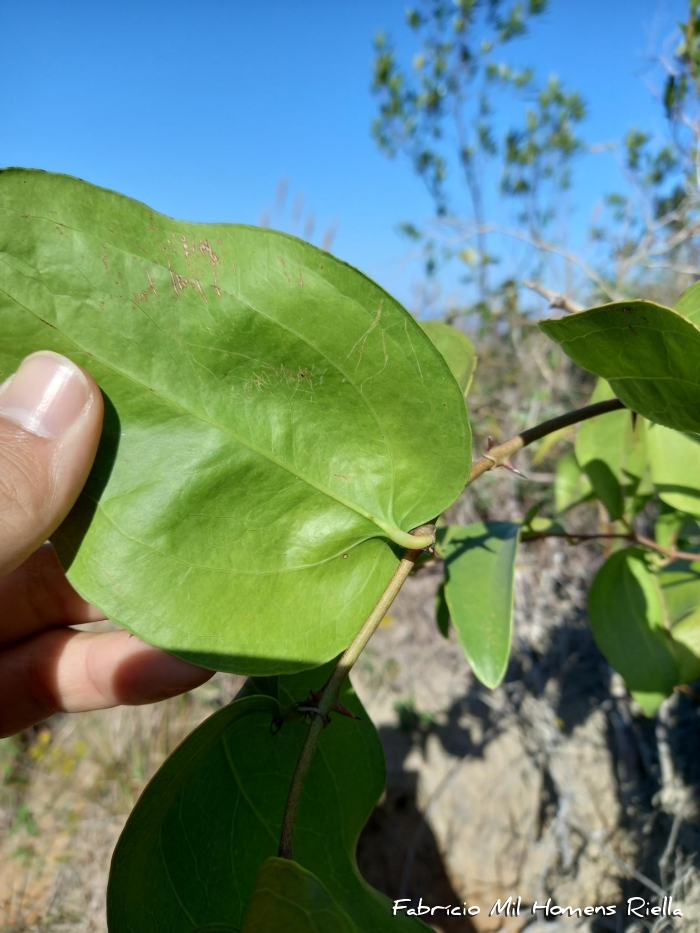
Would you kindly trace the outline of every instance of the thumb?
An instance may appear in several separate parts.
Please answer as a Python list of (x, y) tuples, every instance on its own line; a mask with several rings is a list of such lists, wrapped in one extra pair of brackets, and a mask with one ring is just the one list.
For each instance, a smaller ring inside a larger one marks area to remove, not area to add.
[(92, 465), (101, 433), (103, 406), (101, 394), (93, 379), (68, 359), (54, 352), (42, 351), (26, 357), (16, 372), (0, 386), (0, 577), (14, 569), (41, 545), (63, 520), (79, 495)]

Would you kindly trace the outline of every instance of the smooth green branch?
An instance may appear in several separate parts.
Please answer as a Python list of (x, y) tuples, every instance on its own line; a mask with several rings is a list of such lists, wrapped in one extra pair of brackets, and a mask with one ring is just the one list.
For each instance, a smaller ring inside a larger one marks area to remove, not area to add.
[[(280, 835), (279, 858), (293, 859), (293, 840), (302, 795), (313, 758), (319, 743), (322, 732), (330, 714), (336, 706), (343, 682), (384, 617), (404, 583), (414, 568), (416, 561), (423, 551), (422, 547), (417, 549), (407, 550), (384, 592), (360, 630), (339, 660), (331, 676), (321, 691), (321, 695), (296, 766), (287, 801)], [(420, 543), (429, 537), (431, 545), (434, 540), (434, 525), (422, 525), (411, 533)]]
[(581, 408), (549, 420), (525, 431), (502, 444), (491, 447), (487, 453), (473, 463), (466, 486), (470, 485), (476, 479), (483, 474), (499, 466), (508, 466), (512, 469), (509, 460), (516, 452), (547, 435), (566, 427), (612, 411), (626, 408), (619, 399), (615, 398)]

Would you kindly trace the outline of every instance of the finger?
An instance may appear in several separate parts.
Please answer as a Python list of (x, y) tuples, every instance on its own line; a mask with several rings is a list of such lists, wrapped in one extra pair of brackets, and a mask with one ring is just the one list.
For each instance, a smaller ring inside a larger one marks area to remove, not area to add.
[(25, 639), (48, 628), (86, 623), (104, 619), (104, 614), (79, 596), (67, 580), (64, 571), (52, 546), (48, 543), (43, 545), (22, 564), (8, 575), (0, 579), (0, 648)]
[(11, 735), (47, 718), (57, 711), (76, 712), (113, 707), (120, 704), (137, 705), (156, 702), (188, 691), (208, 680), (214, 673), (189, 664), (122, 631), (97, 634), (63, 629), (43, 633), (8, 649), (0, 655), (0, 736)]
[(101, 431), (103, 408), (101, 393), (91, 377), (68, 359), (53, 352), (43, 351), (25, 358), (16, 373), (0, 386), (0, 577), (17, 567), (57, 528), (74, 503), (86, 480), (94, 458)]

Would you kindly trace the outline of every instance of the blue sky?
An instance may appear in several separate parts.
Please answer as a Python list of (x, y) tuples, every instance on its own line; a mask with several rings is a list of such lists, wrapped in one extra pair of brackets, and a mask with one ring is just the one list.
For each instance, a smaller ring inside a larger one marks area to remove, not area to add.
[[(406, 261), (407, 243), (394, 232), (400, 220), (420, 221), (430, 212), (430, 200), (404, 160), (387, 161), (377, 150), (368, 130), (376, 105), (370, 93), (373, 36), (380, 27), (395, 38), (400, 51), (414, 52), (413, 40), (404, 24), (405, 3), (392, 0), (230, 0), (111, 2), (0, 0), (4, 50), (0, 62), (0, 165), (22, 165), (69, 173), (128, 194), (167, 214), (189, 220), (257, 223), (274, 204), (280, 179), (287, 178), (290, 186), (284, 214), (271, 216), (272, 225), (289, 229), (293, 202), (303, 194), (303, 219), (311, 210), (316, 218), (315, 242), (330, 223), (339, 224), (332, 251), (362, 269), (411, 306), (411, 284), (419, 275), (419, 264)], [(589, 139), (612, 140), (631, 124), (663, 131), (660, 107), (655, 105), (644, 82), (649, 53), (658, 49), (686, 8), (682, 0), (552, 0), (549, 10), (519, 47), (517, 55), (538, 68), (543, 77), (552, 72), (582, 92), (591, 109), (585, 132)], [(605, 187), (615, 187), (615, 165), (604, 160), (582, 173), (575, 195), (582, 217)]]

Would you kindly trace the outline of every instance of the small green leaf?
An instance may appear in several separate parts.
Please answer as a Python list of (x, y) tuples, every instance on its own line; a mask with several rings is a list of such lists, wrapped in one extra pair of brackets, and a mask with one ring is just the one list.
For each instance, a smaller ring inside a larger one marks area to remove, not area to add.
[(528, 522), (523, 520), (521, 537), (525, 538), (530, 533), (536, 534), (545, 532), (551, 534), (564, 534), (566, 529), (560, 522), (544, 516), (535, 516)]
[(631, 691), (632, 697), (640, 707), (645, 716), (649, 718), (653, 718), (664, 701), (671, 695), (670, 691), (666, 693), (647, 693), (639, 691)]
[(671, 626), (675, 626), (692, 614), (700, 607), (700, 554), (697, 562), (692, 562), (677, 560), (666, 566), (658, 573), (658, 577), (669, 623)]
[(328, 933), (360, 933), (359, 929), (333, 899), (317, 877), (295, 862), (286, 859), (270, 858), (262, 865), (241, 933)]
[[(300, 717), (290, 717), (274, 735), (270, 724), (326, 682), (333, 665), (291, 676), (249, 679), (240, 697), (205, 721), (169, 757), (145, 789), (128, 820), (113, 855), (107, 899), (109, 933), (190, 933), (208, 924), (227, 924), (240, 931), (263, 863), (277, 854), (281, 822), (290, 783), (308, 727)], [(368, 886), (357, 870), (354, 851), (361, 831), (384, 787), (384, 760), (379, 736), (349, 684), (344, 685), (340, 700), (359, 720), (333, 715), (314, 760), (304, 791), (295, 838), (295, 861), (315, 876), (342, 912), (362, 931), (428, 932), (419, 921), (392, 916), (390, 901)]]
[(547, 459), (553, 447), (566, 438), (573, 432), (575, 426), (566, 426), (550, 433), (544, 437), (538, 446), (531, 462), (533, 466), (539, 465)]
[(647, 443), (653, 483), (660, 498), (673, 508), (700, 518), (700, 436), (682, 433), (659, 425), (650, 425), (647, 432)]
[(678, 660), (681, 683), (691, 683), (700, 678), (700, 605), (697, 610), (689, 617), (676, 625), (672, 630), (672, 638)]
[(563, 457), (557, 462), (554, 485), (555, 505), (556, 511), (561, 514), (591, 498), (593, 494), (593, 488), (589, 479), (581, 469), (574, 453), (572, 452)]
[(611, 555), (595, 576), (588, 594), (588, 605), (591, 628), (596, 642), (610, 664), (622, 675), (632, 692), (668, 694), (679, 681), (679, 671), (669, 633), (665, 624), (665, 611), (659, 583), (647, 566), (644, 552), (636, 548), (628, 548)]
[(646, 301), (635, 300), (608, 304), (556, 320), (540, 322), (540, 328), (561, 346), (565, 353), (582, 367), (608, 380), (614, 392), (627, 407), (650, 420), (681, 431), (700, 433), (700, 329), (691, 321), (674, 310)]
[(445, 582), (443, 581), (438, 590), (435, 599), (435, 611), (437, 627), (443, 637), (448, 638), (449, 634), (450, 616), (445, 594)]
[(489, 521), (465, 526), (450, 526), (438, 530), (436, 549), (445, 561), (445, 595), (450, 615), (467, 658), (477, 678), (488, 687), (494, 688), (500, 684), (507, 670), (512, 632), (515, 563), (521, 527), (519, 523)]
[(330, 659), (345, 647), (374, 606), (398, 564), (397, 547), (414, 546), (409, 530), (441, 513), (463, 490), (470, 466), (470, 431), (463, 396), (442, 356), (408, 312), (365, 276), (328, 254), (288, 235), (244, 226), (184, 223), (164, 216), (135, 201), (66, 176), (15, 169), (0, 172), (0, 373), (5, 379), (30, 352), (45, 348), (67, 355), (93, 375), (107, 397), (107, 423), (94, 468), (76, 507), (52, 538), (75, 589), (117, 623), (178, 656), (210, 668), (260, 674), (303, 669)]
[[(615, 521), (623, 517), (625, 506), (624, 497), (635, 492), (645, 468), (646, 458), (644, 439), (644, 420), (638, 417), (634, 425), (630, 411), (620, 410), (601, 415), (584, 422), (579, 427), (575, 444), (576, 459), (588, 477), (597, 495), (608, 511), (611, 520)], [(606, 380), (599, 379), (591, 399), (592, 404), (616, 397)]]
[(443, 356), (461, 389), (462, 393), (466, 396), (470, 388), (477, 361), (476, 351), (472, 342), (463, 332), (452, 326), (440, 321), (429, 320), (420, 322), (422, 328)]
[(698, 327), (700, 327), (700, 282), (696, 282), (682, 294), (673, 307), (675, 311), (688, 319)]

